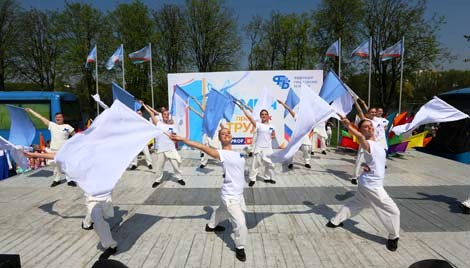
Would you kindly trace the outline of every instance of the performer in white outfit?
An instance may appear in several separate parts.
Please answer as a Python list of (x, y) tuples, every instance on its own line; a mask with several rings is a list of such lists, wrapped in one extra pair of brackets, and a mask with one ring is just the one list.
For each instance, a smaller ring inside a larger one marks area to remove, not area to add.
[(264, 109), (260, 111), (261, 122), (255, 121), (251, 115), (249, 115), (245, 108), (237, 103), (237, 104), (243, 112), (252, 125), (256, 127), (256, 140), (254, 150), (253, 160), (250, 171), (250, 179), (249, 186), (251, 187), (255, 184), (257, 176), (261, 167), (265, 168), (264, 169), (264, 182), (269, 183), (275, 184), (276, 183), (273, 179), (274, 171), (274, 165), (271, 160), (271, 159), (266, 156), (273, 153), (272, 144), (272, 139), (275, 139), (275, 131), (273, 125), (269, 124), (269, 115), (268, 111)]
[[(50, 152), (55, 153), (59, 151), (62, 146), (67, 140), (67, 139), (75, 134), (73, 127), (69, 125), (64, 123), (64, 117), (62, 113), (56, 113), (55, 118), (55, 123), (50, 121), (41, 115), (30, 108), (26, 108), (25, 110), (40, 120), (43, 124), (47, 126), (50, 131), (51, 135)], [(61, 176), (62, 174), (61, 169), (58, 163), (53, 162), (54, 164), (54, 172), (53, 176), (54, 178), (51, 187), (54, 187), (61, 184)], [(69, 186), (76, 186), (76, 182), (70, 181), (68, 183)]]
[[(311, 160), (311, 154), (312, 150), (311, 143), (312, 145), (311, 138), (313, 134), (313, 128), (312, 130), (309, 134), (304, 137), (303, 142), (300, 148), (301, 153), (302, 152), (304, 160), (304, 166), (307, 168), (311, 168), (310, 162)], [(296, 116), (295, 112), (286, 104), (282, 101), (278, 99), (277, 101), (290, 113), (293, 118), (297, 117)], [(289, 169), (293, 169), (293, 156), (288, 162), (288, 167)]]
[(358, 214), (363, 208), (372, 207), (389, 234), (388, 236), (387, 247), (390, 251), (396, 251), (398, 244), (400, 225), (400, 212), (397, 206), (384, 189), (383, 184), (385, 173), (385, 169), (386, 153), (382, 146), (375, 140), (374, 133), (374, 126), (370, 120), (361, 120), (359, 124), (359, 130), (356, 129), (347, 118), (342, 117), (342, 123), (357, 137), (364, 152), (365, 165), (363, 167), (363, 171), (359, 178), (358, 190), (352, 198), (348, 199), (340, 210), (327, 224), (328, 227), (334, 228), (342, 226), (342, 222)]
[[(366, 119), (370, 120), (373, 124), (375, 131), (374, 135), (375, 139), (382, 147), (386, 151), (388, 148), (385, 130), (386, 127), (381, 119), (376, 117), (377, 112), (376, 108), (370, 108), (366, 105), (364, 100), (360, 100), (366, 110), (367, 110), (367, 114), (365, 116), (357, 100), (355, 100), (355, 104), (359, 119), (362, 120)], [(351, 179), (351, 183), (357, 185), (358, 178), (362, 172), (362, 168), (361, 166), (364, 162), (364, 153), (361, 147), (359, 147), (358, 154), (356, 160), (354, 169), (353, 178)]]
[[(105, 250), (100, 256), (99, 259), (106, 259), (117, 252), (117, 243), (112, 236), (110, 227), (105, 219), (114, 217), (114, 212), (111, 197), (111, 192), (95, 196), (89, 195), (85, 192), (87, 210), (87, 214), (82, 223), (82, 228), (86, 230), (94, 229), (100, 239), (100, 243)], [(54, 159), (56, 153), (29, 153), (25, 152), (25, 155), (30, 158), (39, 158)]]
[(236, 257), (241, 261), (246, 261), (246, 255), (244, 250), (248, 234), (244, 212), (246, 211), (246, 207), (243, 194), (243, 190), (245, 181), (244, 171), (245, 163), (245, 157), (238, 152), (232, 150), (232, 138), (230, 130), (226, 128), (222, 128), (218, 133), (218, 137), (222, 145), (222, 150), (217, 150), (212, 148), (176, 135), (172, 135), (173, 140), (183, 142), (189, 146), (202, 151), (214, 158), (222, 162), (225, 175), (223, 184), (221, 190), (222, 205), (212, 214), (210, 221), (206, 226), (206, 232), (222, 232), (226, 229), (218, 224), (228, 217), (232, 223), (234, 234), (236, 250)]
[(166, 161), (170, 161), (175, 173), (175, 177), (177, 178), (177, 182), (182, 185), (186, 185), (182, 177), (182, 172), (180, 168), (181, 158), (176, 149), (175, 144), (169, 137), (172, 134), (177, 133), (175, 125), (170, 121), (169, 116), (169, 111), (166, 110), (162, 112), (162, 122), (159, 122), (155, 116), (155, 115), (145, 103), (143, 106), (151, 116), (153, 122), (157, 127), (159, 129), (163, 131), (167, 135), (160, 135), (155, 137), (156, 141), (156, 149), (157, 147), (156, 156), (155, 166), (156, 172), (156, 178), (152, 186), (154, 188), (158, 186), (161, 182), (163, 175), (163, 169)]
[[(151, 154), (150, 154), (148, 145), (147, 145), (143, 148), (142, 152), (144, 153), (146, 163), (148, 168), (150, 169), (154, 168), (152, 166), (152, 159)], [(138, 164), (138, 154), (133, 160), (131, 163), (130, 169), (133, 170), (134, 170), (137, 168)], [(141, 110), (137, 110), (137, 113), (141, 116), (143, 116), (143, 114)]]

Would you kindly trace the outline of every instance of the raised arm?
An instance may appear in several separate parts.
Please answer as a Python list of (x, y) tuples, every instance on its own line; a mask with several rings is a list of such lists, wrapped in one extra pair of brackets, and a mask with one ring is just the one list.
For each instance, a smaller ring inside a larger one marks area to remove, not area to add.
[(291, 114), (291, 116), (295, 118), (295, 112), (287, 105), (282, 101), (280, 99), (276, 100)]
[(360, 101), (367, 112), (369, 109), (369, 107), (368, 106), (363, 99), (360, 99)]
[(218, 151), (217, 150), (210, 147), (194, 141), (192, 141), (186, 138), (179, 136), (175, 135), (171, 135), (171, 139), (176, 142), (176, 141), (180, 141), (193, 148), (197, 149), (206, 153), (215, 159), (216, 159), (220, 160), (220, 156)]
[(341, 119), (342, 124), (355, 136), (358, 138), (359, 143), (363, 149), (370, 153), (370, 146), (365, 137), (347, 118), (342, 116), (343, 115), (338, 114), (338, 115)]
[(25, 108), (25, 112), (26, 110), (29, 114), (30, 113), (41, 121), (44, 125), (49, 126), (49, 125), (51, 121), (47, 119), (41, 115), (30, 108)]
[(151, 118), (152, 121), (154, 125), (157, 125), (158, 123), (157, 117), (156, 119), (154, 112), (150, 109), (150, 107), (144, 103), (142, 103), (142, 105), (146, 111), (150, 114)]
[(236, 103), (243, 112), (247, 118), (253, 126), (256, 126), (256, 122), (252, 116), (248, 114), (249, 113), (245, 110), (244, 106), (243, 106), (238, 103)]
[(362, 121), (363, 120), (366, 119), (361, 107), (360, 106), (357, 99), (354, 100), (355, 105), (358, 115)]
[(188, 108), (201, 118), (205, 117), (204, 116), (202, 113), (193, 108), (194, 107), (189, 106)]

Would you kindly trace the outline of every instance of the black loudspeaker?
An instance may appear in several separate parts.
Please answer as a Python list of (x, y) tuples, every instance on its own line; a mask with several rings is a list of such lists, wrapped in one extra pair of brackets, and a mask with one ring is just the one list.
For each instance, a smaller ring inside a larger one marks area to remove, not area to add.
[(408, 267), (411, 268), (453, 268), (453, 266), (451, 264), (444, 260), (434, 259), (429, 259), (425, 260), (419, 261)]
[(0, 268), (21, 268), (20, 256), (16, 254), (0, 254)]

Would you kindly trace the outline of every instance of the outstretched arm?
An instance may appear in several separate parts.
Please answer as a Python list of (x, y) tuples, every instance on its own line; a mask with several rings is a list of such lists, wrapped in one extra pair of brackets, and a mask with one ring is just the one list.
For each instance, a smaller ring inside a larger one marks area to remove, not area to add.
[(24, 152), (25, 156), (29, 158), (42, 158), (49, 159), (53, 160), (55, 156), (55, 153), (44, 153), (28, 152)]
[(249, 113), (245, 110), (244, 106), (241, 105), (237, 103), (237, 104), (239, 107), (244, 113), (247, 118), (253, 126), (256, 126), (256, 122), (252, 116), (248, 114)]
[(365, 137), (362, 133), (359, 132), (359, 131), (347, 118), (342, 116), (343, 115), (338, 114), (338, 115), (341, 119), (342, 124), (355, 136), (358, 138), (359, 143), (363, 149), (370, 153), (370, 146)]
[(369, 108), (363, 99), (360, 99), (360, 101), (367, 112), (369, 109)]
[(291, 116), (295, 118), (295, 112), (287, 105), (282, 101), (280, 99), (276, 100), (291, 114)]
[(193, 148), (200, 150), (214, 158), (220, 160), (220, 156), (218, 151), (217, 150), (210, 147), (194, 141), (192, 141), (186, 138), (179, 136), (175, 135), (171, 135), (171, 139), (176, 142), (176, 141), (180, 141)]
[(51, 121), (47, 119), (41, 115), (30, 108), (25, 108), (25, 112), (26, 111), (30, 113), (41, 121), (44, 125), (49, 126), (50, 122)]

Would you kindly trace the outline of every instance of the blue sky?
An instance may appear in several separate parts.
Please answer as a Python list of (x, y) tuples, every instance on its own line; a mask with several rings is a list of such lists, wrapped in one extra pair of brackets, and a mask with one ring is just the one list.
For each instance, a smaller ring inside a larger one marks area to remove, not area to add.
[[(443, 46), (448, 48), (457, 59), (450, 63), (444, 63), (444, 69), (452, 69), (470, 70), (470, 62), (464, 63), (463, 58), (470, 58), (470, 43), (463, 38), (464, 34), (470, 34), (470, 0), (428, 0), (428, 4), (427, 17), (430, 18), (434, 14), (445, 16), (447, 22), (442, 28), (438, 37)], [(311, 10), (316, 8), (320, 0), (226, 0), (227, 5), (235, 10), (240, 25), (246, 24), (253, 15), (260, 15), (266, 18), (272, 11), (277, 10), (283, 13), (302, 12)], [(64, 0), (19, 0), (24, 8), (33, 7), (43, 9), (62, 9), (64, 6)], [(112, 10), (118, 3), (129, 3), (133, 0), (83, 0), (79, 2), (89, 3), (98, 8), (105, 11)], [(171, 3), (182, 4), (185, 0), (141, 0), (148, 6), (153, 9), (157, 9), (164, 3)], [(246, 57), (242, 57), (245, 59), (242, 63), (242, 69), (246, 69)], [(243, 50), (246, 51), (248, 46), (247, 41), (244, 40)]]

